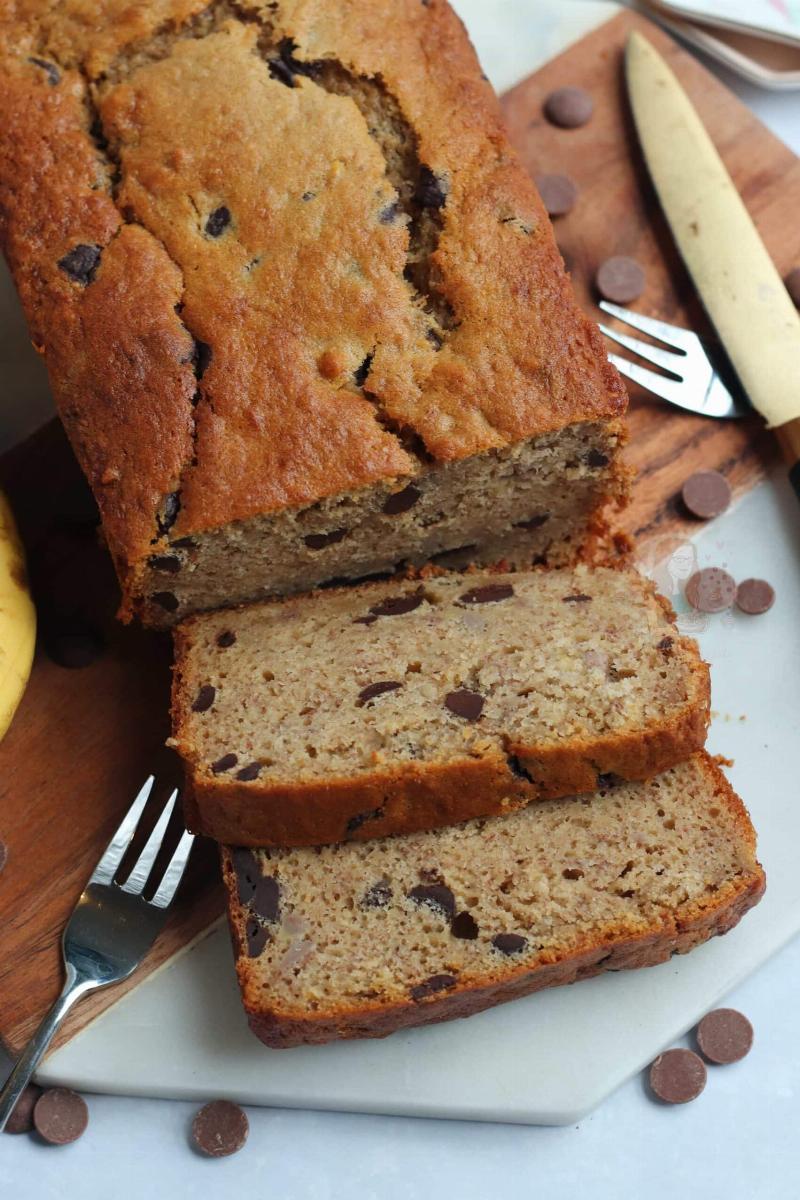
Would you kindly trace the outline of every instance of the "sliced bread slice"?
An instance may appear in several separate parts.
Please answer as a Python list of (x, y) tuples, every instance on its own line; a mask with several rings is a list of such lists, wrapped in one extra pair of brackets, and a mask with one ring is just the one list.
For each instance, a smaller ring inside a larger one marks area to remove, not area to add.
[(755, 836), (746, 811), (715, 763), (704, 752), (652, 780), (534, 805), (510, 815), (401, 838), (292, 851), (223, 849), (223, 871), (229, 895), (229, 914), (244, 1005), (254, 1034), (273, 1048), (345, 1038), (383, 1036), (401, 1028), (465, 1016), (545, 987), (568, 983), (603, 971), (657, 964), (731, 928), (762, 895), (766, 879), (755, 855)]
[(173, 743), (187, 763), (186, 815), (190, 828), (229, 844), (261, 846), (314, 845), (423, 830), (519, 808), (531, 801), (594, 790), (607, 774), (641, 780), (664, 770), (704, 745), (709, 709), (708, 673), (694, 642), (678, 636), (668, 603), (635, 571), (581, 566), (572, 570), (534, 571), (514, 574), (458, 573), (330, 591), (191, 618), (177, 631)]

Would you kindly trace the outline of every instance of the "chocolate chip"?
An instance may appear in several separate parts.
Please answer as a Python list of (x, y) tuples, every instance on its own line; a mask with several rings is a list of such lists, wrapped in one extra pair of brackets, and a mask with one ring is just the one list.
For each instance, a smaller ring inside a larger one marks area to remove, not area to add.
[(425, 905), (451, 919), (455, 916), (455, 898), (450, 888), (443, 884), (421, 884), (412, 888), (407, 894), (409, 899), (420, 905)]
[(717, 613), (730, 608), (736, 597), (736, 584), (733, 578), (721, 568), (709, 567), (694, 573), (687, 582), (685, 588), (685, 596), (688, 603), (697, 610), (707, 613)]
[(346, 835), (353, 833), (367, 822), (378, 820), (384, 816), (384, 807), (378, 807), (374, 809), (355, 814), (347, 821), (345, 828)]
[(526, 949), (528, 943), (526, 938), (520, 935), (511, 933), (502, 933), (494, 936), (492, 940), (492, 944), (496, 950), (505, 955), (510, 955), (521, 952)]
[(307, 202), (315, 198), (316, 198), (316, 193), (312, 191), (305, 191), (301, 197), (302, 201)]
[(45, 627), (43, 635), (44, 646), (49, 658), (59, 666), (69, 669), (80, 669), (90, 666), (101, 657), (105, 649), (104, 641), (99, 632), (78, 619), (64, 619), (56, 618)]
[(252, 958), (258, 957), (263, 950), (269, 936), (269, 931), (258, 920), (255, 916), (249, 915), (245, 924), (245, 932), (248, 956)]
[(741, 582), (737, 587), (735, 600), (737, 608), (748, 615), (759, 615), (764, 613), (772, 607), (775, 599), (775, 591), (767, 581), (754, 578), (750, 578)]
[(413, 507), (420, 498), (421, 492), (414, 485), (410, 484), (403, 489), (388, 496), (383, 504), (383, 512), (387, 515), (398, 515), (407, 511)]
[(237, 641), (236, 634), (230, 630), (226, 630), (219, 634), (216, 639), (216, 643), (219, 648), (229, 648)]
[(514, 589), (512, 585), (504, 583), (481, 586), (471, 589), (459, 597), (459, 602), (466, 605), (479, 605), (498, 602), (514, 596)]
[(415, 194), (415, 199), (424, 208), (439, 209), (446, 204), (447, 194), (443, 180), (435, 175), (429, 167), (421, 165), (419, 179)]
[(181, 561), (179, 557), (172, 555), (161, 555), (152, 557), (149, 561), (149, 565), (156, 571), (173, 574), (179, 573), (181, 569)]
[(354, 623), (371, 624), (380, 617), (387, 617), (403, 615), (416, 609), (422, 604), (424, 597), (419, 591), (405, 595), (390, 597), (371, 607), (368, 616), (354, 619)]
[(199, 381), (203, 378), (211, 363), (213, 358), (213, 351), (211, 345), (195, 337), (192, 357), (192, 361), (196, 377)]
[(620, 785), (623, 781), (620, 776), (612, 772), (606, 773), (598, 773), (596, 786), (598, 790), (609, 790)]
[(707, 1075), (706, 1068), (699, 1056), (689, 1049), (677, 1048), (668, 1051), (658, 1057), (651, 1066), (649, 1076), (650, 1086), (654, 1094), (665, 1103), (673, 1104), (689, 1102), (699, 1096), (705, 1087)]
[(569, 880), (576, 880), (584, 877), (584, 871), (579, 868), (565, 868), (562, 872), (562, 877)]
[(395, 681), (378, 681), (363, 688), (359, 693), (356, 703), (357, 707), (363, 707), (367, 702), (380, 695), (400, 689), (403, 686), (401, 682)]
[(445, 707), (455, 715), (468, 721), (473, 722), (478, 720), (482, 713), (485, 701), (483, 696), (467, 689), (460, 689), (447, 694), (444, 701)]
[(229, 752), (222, 756), (211, 765), (212, 772), (216, 775), (226, 772), (235, 766), (238, 761), (238, 756), (234, 753)]
[(223, 205), (214, 210), (207, 219), (205, 226), (205, 232), (211, 237), (218, 238), (231, 222), (231, 214), (229, 209)]
[(192, 1139), (194, 1144), (203, 1154), (213, 1157), (221, 1157), (228, 1156), (240, 1150), (247, 1140), (249, 1129), (248, 1118), (242, 1109), (234, 1103), (226, 1100), (218, 1100), (204, 1105), (196, 1114), (192, 1123)]
[(442, 991), (449, 990), (456, 986), (457, 981), (454, 976), (447, 974), (438, 974), (430, 977), (419, 984), (411, 988), (410, 994), (413, 1000), (419, 1001)]
[(428, 328), (425, 333), (426, 338), (434, 347), (437, 350), (441, 349), (443, 342), (443, 337), (435, 328)]
[(78, 244), (58, 261), (58, 267), (73, 281), (85, 286), (92, 282), (101, 257), (101, 249), (98, 245)]
[(259, 863), (253, 851), (247, 848), (237, 847), (231, 851), (232, 861), (237, 882), (237, 892), (240, 903), (245, 906), (249, 904), (255, 894), (257, 884), (262, 877)]
[(5, 1126), (4, 1133), (17, 1134), (30, 1132), (33, 1128), (33, 1110), (43, 1090), (35, 1084), (30, 1084), (25, 1087), (9, 1117)]
[(254, 761), (239, 770), (236, 775), (236, 779), (240, 781), (247, 782), (257, 779), (262, 768), (262, 764), (258, 761)]
[(290, 66), (281, 58), (268, 59), (268, 68), (270, 76), (278, 81), (291, 88), (294, 88), (294, 75)]
[(280, 916), (280, 887), (276, 879), (271, 876), (262, 876), (256, 883), (255, 891), (250, 906), (261, 919), (270, 923), (277, 923)]
[(564, 86), (553, 91), (546, 98), (544, 104), (544, 114), (550, 122), (562, 128), (578, 128), (588, 123), (593, 113), (594, 106), (592, 98), (588, 92), (581, 88), (573, 86)]
[(551, 515), (548, 511), (533, 516), (527, 519), (520, 521), (514, 523), (514, 528), (522, 528), (531, 531), (540, 528), (547, 522)]
[[(163, 535), (171, 528), (177, 517), (180, 507), (180, 498), (178, 492), (166, 494), (162, 502), (161, 510), (157, 517), (157, 521), (159, 533)], [(177, 541), (174, 545), (178, 545)]]
[(706, 520), (716, 517), (726, 510), (731, 500), (731, 489), (725, 477), (717, 471), (710, 470), (693, 473), (684, 483), (681, 492), (683, 503), (688, 511), (697, 518)]
[(378, 220), (381, 224), (388, 225), (394, 224), (397, 219), (401, 216), (403, 211), (399, 201), (395, 200), (380, 211)]
[(753, 1029), (751, 1023), (742, 1013), (730, 1008), (720, 1008), (706, 1015), (700, 1022), (697, 1029), (697, 1042), (704, 1056), (713, 1063), (722, 1065), (739, 1061), (747, 1055), (752, 1047), (753, 1039)]
[(665, 636), (657, 645), (657, 649), (667, 658), (672, 656), (674, 641), (673, 637), (669, 636)]
[(565, 603), (582, 603), (591, 602), (592, 597), (583, 593), (575, 593), (577, 594), (572, 594), (562, 597), (562, 601)]
[(192, 705), (192, 712), (201, 713), (208, 711), (213, 704), (216, 696), (216, 688), (212, 685), (207, 684), (201, 686), (195, 699)]
[(32, 63), (46, 72), (49, 84), (54, 87), (60, 82), (61, 76), (59, 71), (55, 64), (41, 58), (35, 57), (29, 57), (28, 62)]
[(796, 306), (800, 309), (800, 267), (795, 267), (786, 277), (784, 282), (791, 298)]
[(540, 174), (535, 177), (535, 182), (549, 217), (556, 217), (565, 215), (571, 211), (576, 202), (578, 194), (577, 186), (569, 176), (562, 174)]
[(171, 592), (165, 591), (151, 594), (150, 598), (152, 602), (163, 609), (168, 612), (173, 612), (177, 610), (179, 606), (178, 598)]
[(454, 937), (464, 940), (474, 940), (478, 937), (479, 929), (475, 920), (469, 911), (462, 911), (455, 916), (451, 923), (451, 932)]
[(380, 880), (371, 886), (365, 893), (361, 901), (361, 906), (365, 908), (370, 908), (385, 907), (391, 900), (393, 896), (393, 891), (387, 880)]
[(588, 453), (585, 460), (588, 466), (594, 468), (601, 468), (607, 466), (610, 460), (607, 455), (593, 447)]
[(363, 387), (369, 374), (371, 366), (374, 356), (374, 352), (370, 352), (362, 361), (353, 373), (354, 381), (358, 387)]
[(196, 543), (192, 537), (184, 537), (183, 538), (177, 539), (171, 543), (172, 547), (178, 549), (192, 549), (196, 548)]
[(626, 256), (613, 256), (603, 262), (596, 273), (595, 280), (596, 287), (601, 296), (607, 300), (619, 304), (627, 304), (638, 298), (645, 289), (646, 278), (643, 269), (634, 259)]
[(315, 534), (311, 534), (304, 537), (304, 543), (309, 549), (318, 550), (342, 541), (349, 531), (345, 528), (340, 528), (327, 533)]
[(58, 1087), (44, 1091), (35, 1104), (33, 1111), (33, 1121), (35, 1129), (44, 1140), (53, 1145), (64, 1145), (76, 1141), (84, 1132), (88, 1124), (88, 1108), (83, 1098), (70, 1089)]

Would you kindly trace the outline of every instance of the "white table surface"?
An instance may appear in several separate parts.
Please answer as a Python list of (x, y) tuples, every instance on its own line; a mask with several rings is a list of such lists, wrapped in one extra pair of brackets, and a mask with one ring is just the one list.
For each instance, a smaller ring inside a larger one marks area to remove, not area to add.
[[(217, 1197), (237, 1196), (247, 1191), (284, 1200), (415, 1200), (447, 1193), (466, 1200), (499, 1196), (512, 1200), (564, 1193), (595, 1199), (702, 1197), (706, 1200), (788, 1200), (800, 1194), (800, 1038), (798, 1034), (797, 982), (800, 978), (800, 941), (794, 941), (727, 999), (748, 1014), (757, 1030), (755, 1048), (742, 1064), (710, 1069), (707, 1089), (695, 1104), (674, 1108), (659, 1107), (648, 1098), (640, 1078), (630, 1080), (578, 1126), (554, 1129), (262, 1109), (250, 1109), (251, 1136), (243, 1152), (230, 1159), (211, 1162), (193, 1154), (186, 1141), (194, 1104), (103, 1096), (90, 1097), (91, 1128), (80, 1142), (62, 1149), (40, 1146), (32, 1138), (4, 1136), (0, 1142), (0, 1194), (22, 1198), (77, 1197), (193, 1197), (212, 1186)], [(800, 97), (763, 93), (721, 70), (719, 74), (779, 136), (800, 154)], [(513, 7), (514, 0), (490, 0), (493, 11)], [(474, 12), (476, 0), (462, 0), (456, 7)], [(584, 8), (584, 0), (562, 1), (560, 7)]]

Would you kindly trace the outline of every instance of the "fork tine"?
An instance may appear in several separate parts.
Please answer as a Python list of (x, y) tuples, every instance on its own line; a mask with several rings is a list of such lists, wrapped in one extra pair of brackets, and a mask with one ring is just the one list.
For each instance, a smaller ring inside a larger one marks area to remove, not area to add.
[(183, 876), (194, 841), (195, 835), (184, 831), (172, 858), (150, 903), (157, 907), (164, 908), (170, 904), (175, 894)]
[(136, 863), (121, 890), (133, 895), (137, 895), (141, 893), (148, 879), (154, 863), (162, 844), (178, 793), (176, 788), (171, 794), (164, 807)]
[(608, 355), (609, 360), (621, 374), (668, 402), (692, 412), (698, 412), (697, 404), (692, 402), (683, 383), (666, 377), (632, 362), (628, 359), (612, 353)]
[(687, 360), (687, 355), (680, 353), (676, 353), (641, 341), (626, 334), (615, 331), (600, 323), (599, 328), (605, 336), (630, 350), (645, 360), (682, 378), (681, 364), (685, 368)]
[(90, 884), (110, 884), (130, 843), (154, 784), (154, 776), (150, 775), (146, 780), (108, 845), (89, 881)]
[(665, 344), (689, 352), (699, 341), (697, 335), (691, 331), (641, 314), (601, 299), (598, 306), (604, 311), (636, 329), (659, 340)]

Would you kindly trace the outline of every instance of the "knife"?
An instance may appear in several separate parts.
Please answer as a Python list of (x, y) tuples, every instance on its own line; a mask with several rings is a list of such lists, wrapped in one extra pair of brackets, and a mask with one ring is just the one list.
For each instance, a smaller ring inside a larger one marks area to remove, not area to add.
[(627, 42), (625, 58), (626, 82), (639, 141), (658, 197), (688, 271), (749, 400), (775, 432), (789, 466), (791, 484), (800, 500), (800, 317), (716, 149), (689, 98), (664, 59), (644, 36), (632, 31)]

